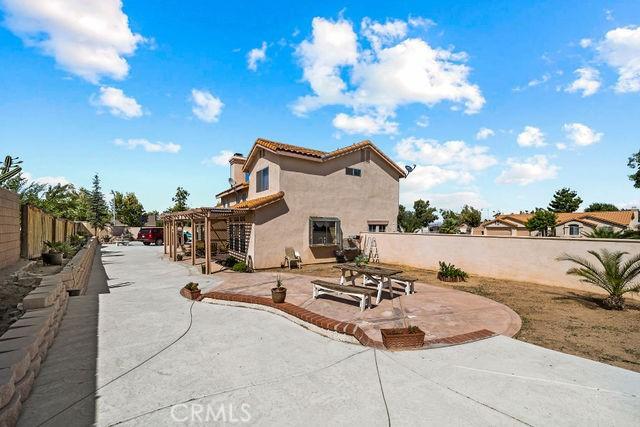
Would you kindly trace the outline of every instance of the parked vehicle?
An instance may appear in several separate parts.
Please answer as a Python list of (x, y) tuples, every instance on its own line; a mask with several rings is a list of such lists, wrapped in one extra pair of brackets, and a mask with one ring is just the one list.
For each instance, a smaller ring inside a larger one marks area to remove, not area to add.
[(156, 245), (163, 245), (164, 240), (163, 239), (163, 227), (144, 227), (140, 229), (136, 240), (143, 242), (144, 245), (149, 245), (153, 243)]

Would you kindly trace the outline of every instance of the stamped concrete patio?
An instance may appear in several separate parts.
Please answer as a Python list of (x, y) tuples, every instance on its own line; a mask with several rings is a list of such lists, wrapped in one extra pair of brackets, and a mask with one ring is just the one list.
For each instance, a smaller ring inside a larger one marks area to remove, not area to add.
[[(280, 274), (283, 284), (287, 289), (287, 302), (330, 319), (354, 324), (361, 328), (370, 339), (377, 343), (382, 341), (380, 329), (402, 327), (410, 325), (417, 326), (426, 332), (425, 347), (437, 342), (438, 346), (475, 340), (481, 337), (472, 335), (479, 331), (490, 331), (484, 337), (496, 334), (510, 337), (516, 334), (521, 326), (520, 317), (507, 306), (486, 298), (469, 293), (420, 283), (415, 283), (415, 293), (406, 296), (400, 287), (394, 287), (393, 299), (385, 290), (380, 304), (361, 312), (357, 302), (347, 297), (323, 295), (316, 299), (312, 297), (312, 280), (326, 278), (298, 275), (292, 269), (292, 274)], [(214, 289), (219, 292), (270, 298), (270, 289), (276, 285), (276, 273), (270, 272), (240, 273), (229, 271), (221, 271), (214, 276), (221, 281)], [(336, 270), (335, 283), (339, 281), (340, 271)], [(451, 337), (466, 337), (459, 340), (446, 340)], [(203, 294), (207, 295), (207, 289), (203, 289)]]

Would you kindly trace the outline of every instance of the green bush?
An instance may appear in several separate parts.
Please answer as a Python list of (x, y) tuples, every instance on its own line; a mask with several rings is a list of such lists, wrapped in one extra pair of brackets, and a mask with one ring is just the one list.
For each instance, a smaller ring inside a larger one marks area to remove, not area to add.
[(246, 272), (247, 270), (247, 266), (245, 262), (238, 262), (233, 265), (232, 270), (238, 272)]
[(439, 272), (439, 276), (447, 278), (459, 278), (465, 280), (469, 275), (461, 269), (456, 267), (452, 264), (448, 264), (440, 260), (439, 265), (440, 267)]
[(183, 287), (186, 289), (190, 291), (195, 291), (199, 290), (199, 287), (198, 283), (193, 282), (189, 282)]
[(232, 256), (228, 256), (224, 262), (224, 265), (227, 267), (233, 267), (237, 262), (237, 260)]

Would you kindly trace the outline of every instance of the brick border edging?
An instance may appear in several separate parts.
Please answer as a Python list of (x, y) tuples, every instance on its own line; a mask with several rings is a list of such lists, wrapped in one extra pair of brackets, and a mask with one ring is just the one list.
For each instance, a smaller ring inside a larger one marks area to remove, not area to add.
[[(211, 291), (202, 295), (200, 299), (209, 298), (217, 300), (259, 305), (266, 306), (283, 312), (315, 326), (329, 331), (352, 336), (362, 345), (379, 349), (386, 349), (381, 341), (374, 340), (365, 333), (364, 330), (357, 325), (349, 322), (342, 322), (312, 312), (306, 309), (287, 302), (276, 304), (270, 298), (248, 295), (215, 291)], [(463, 344), (492, 337), (496, 335), (493, 331), (485, 329), (480, 330), (448, 337), (429, 340), (425, 340), (424, 346), (417, 349), (434, 348)]]

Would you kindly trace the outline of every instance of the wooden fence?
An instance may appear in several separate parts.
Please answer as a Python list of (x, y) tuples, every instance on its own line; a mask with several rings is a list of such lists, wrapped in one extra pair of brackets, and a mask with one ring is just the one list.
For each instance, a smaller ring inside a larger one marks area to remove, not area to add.
[(23, 205), (21, 219), (21, 257), (31, 259), (39, 257), (43, 250), (45, 241), (62, 242), (66, 241), (71, 235), (76, 234), (76, 224), (72, 221), (55, 217), (31, 205)]
[(5, 189), (0, 188), (0, 269), (13, 264), (18, 261), (20, 254), (20, 203), (19, 198), (16, 194)]

